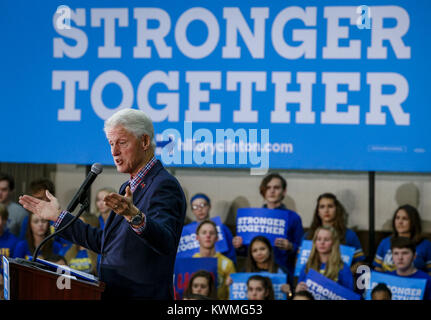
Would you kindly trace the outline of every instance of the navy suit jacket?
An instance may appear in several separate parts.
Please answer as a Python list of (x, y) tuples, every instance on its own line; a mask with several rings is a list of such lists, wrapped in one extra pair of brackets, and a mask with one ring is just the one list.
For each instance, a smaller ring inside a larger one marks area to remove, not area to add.
[[(99, 279), (107, 284), (102, 298), (128, 298), (169, 300), (173, 299), (173, 277), (174, 265), (179, 241), (184, 223), (186, 211), (186, 200), (182, 189), (177, 180), (164, 169), (161, 163), (157, 161), (144, 178), (142, 182), (133, 193), (133, 203), (146, 215), (146, 222), (144, 232), (139, 236), (123, 217), (111, 212), (103, 231), (77, 220), (73, 225), (63, 232), (60, 235), (71, 241), (102, 255), (99, 267)], [(59, 227), (60, 228), (74, 217), (68, 213), (64, 218)], [(124, 194), (128, 181), (121, 186), (119, 193)]]

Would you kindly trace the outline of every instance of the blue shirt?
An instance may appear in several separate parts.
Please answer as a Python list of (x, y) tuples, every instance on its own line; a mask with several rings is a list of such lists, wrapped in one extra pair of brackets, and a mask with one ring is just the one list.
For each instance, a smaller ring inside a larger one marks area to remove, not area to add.
[[(360, 242), (358, 237), (354, 231), (350, 229), (346, 229), (344, 240), (341, 244), (355, 248), (355, 250), (352, 261), (352, 264), (365, 260), (365, 256)], [(309, 232), (308, 232), (304, 234), (303, 240), (307, 240)]]
[[(31, 252), (27, 242), (27, 240), (22, 240), (17, 243), (17, 244), (15, 249), (14, 258), (22, 258), (29, 259), (29, 257), (33, 255), (34, 252)], [(62, 248), (61, 244), (55, 241), (53, 243), (53, 254), (59, 254)], [(40, 255), (38, 256), (43, 259), (49, 257), (44, 257)]]
[[(0, 258), (2, 261), (2, 256), (9, 257), (14, 257), (14, 253), (16, 246), (18, 242), (19, 241), (17, 237), (11, 233), (6, 229), (0, 237)], [(1, 263), (0, 269), (2, 268), (3, 264)]]
[[(337, 279), (333, 280), (336, 282), (340, 285), (344, 287), (353, 291), (354, 289), (353, 282), (354, 282), (352, 273), (351, 272), (350, 268), (347, 264), (343, 263), (343, 268), (339, 271)], [(298, 283), (303, 282), (305, 282), (307, 275), (305, 272), (306, 267), (305, 265), (302, 269), (298, 278)], [(323, 275), (326, 265), (325, 263), (322, 263), (319, 272)]]
[(398, 275), (396, 271), (389, 272), (389, 274), (400, 277), (407, 278), (419, 279), (423, 279), (427, 280), (425, 288), (425, 291), (423, 296), (423, 300), (431, 300), (431, 277), (426, 273), (420, 270), (417, 270), (416, 272), (408, 276), (402, 276)]
[(299, 248), (301, 244), (304, 232), (303, 230), (302, 221), (299, 215), (295, 212), (286, 208), (283, 203), (281, 206), (275, 209), (285, 210), (288, 217), (289, 224), (287, 232), (287, 240), (292, 243), (293, 248), (289, 251), (280, 249), (277, 247), (273, 247), (274, 251), (274, 255), (275, 261), (278, 265), (287, 267), (290, 274), (293, 274), (294, 270), (296, 255)]
[[(391, 246), (391, 240), (392, 236), (388, 236), (381, 241), (378, 247), (373, 264), (374, 268), (378, 267), (384, 270), (382, 272), (391, 272), (395, 270), (395, 268), (392, 257)], [(416, 258), (414, 261), (414, 266), (418, 269), (428, 273), (431, 272), (431, 241), (425, 239), (416, 246)]]
[(83, 248), (83, 250), (78, 251), (77, 255), (74, 257), (69, 261), (68, 260), (68, 265), (72, 268), (76, 270), (88, 273), (91, 273), (93, 265), (90, 257), (87, 250)]

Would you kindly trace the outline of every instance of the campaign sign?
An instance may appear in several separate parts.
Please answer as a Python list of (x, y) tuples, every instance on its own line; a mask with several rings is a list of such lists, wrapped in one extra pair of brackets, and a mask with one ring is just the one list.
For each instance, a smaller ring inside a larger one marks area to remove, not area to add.
[(361, 300), (360, 296), (354, 292), (340, 285), (334, 281), (324, 276), (318, 272), (310, 268), (305, 281), (309, 292), (310, 291), (316, 300)]
[(275, 239), (278, 238), (287, 238), (288, 222), (288, 217), (285, 210), (261, 208), (240, 208), (237, 212), (237, 218), (236, 222), (237, 226), (237, 235), (242, 237), (243, 241), (243, 244), (248, 245), (254, 237), (259, 235), (264, 236), (274, 245)]
[(6, 300), (10, 300), (10, 288), (9, 269), (9, 262), (7, 258), (8, 257), (3, 256), (3, 272), (4, 290), (4, 299)]
[(273, 287), (275, 300), (286, 300), (286, 294), (281, 291), (281, 286), (287, 282), (287, 278), (286, 274), (278, 273), (261, 272), (259, 273), (234, 273), (230, 275), (233, 281), (232, 285), (231, 285), (229, 290), (230, 294), (229, 296), (229, 300), (247, 300), (247, 282), (250, 277), (254, 275), (259, 275), (267, 277), (271, 280)]
[(391, 291), (392, 295), (392, 300), (422, 300), (424, 295), (426, 284), (426, 279), (420, 279), (406, 278), (393, 275), (386, 274), (378, 272), (372, 271), (370, 277), (370, 285), (367, 291), (366, 296), (366, 300), (371, 300), (371, 293), (373, 288), (379, 283), (385, 283)]
[[(302, 269), (307, 262), (312, 248), (312, 241), (310, 240), (303, 240), (297, 260), (294, 273), (294, 276), (299, 276)], [(355, 253), (355, 248), (348, 246), (344, 245), (340, 245), (341, 256), (344, 263), (346, 263), (349, 267), (351, 264), (353, 259), (354, 251)]]
[[(199, 252), (199, 243), (196, 239), (196, 230), (199, 224), (197, 222), (193, 222), (184, 226), (178, 247), (177, 258), (191, 257), (197, 252)], [(221, 217), (217, 216), (210, 219), (216, 223), (217, 227), (218, 235), (218, 240), (215, 245), (216, 252), (224, 252), (228, 251), (228, 245), (226, 239), (222, 230), (222, 226)]]
[(191, 276), (197, 271), (201, 270), (205, 270), (209, 272), (213, 275), (214, 283), (217, 284), (217, 258), (210, 257), (212, 258), (177, 258), (175, 262), (174, 273), (174, 286), (176, 295), (175, 300), (181, 300), (186, 289), (189, 283)]

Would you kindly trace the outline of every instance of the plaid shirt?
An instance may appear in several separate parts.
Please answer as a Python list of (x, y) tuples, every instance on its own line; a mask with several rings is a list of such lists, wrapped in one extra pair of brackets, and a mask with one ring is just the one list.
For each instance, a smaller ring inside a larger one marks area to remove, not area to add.
[[(157, 160), (153, 155), (153, 158), (137, 173), (135, 177), (131, 177), (129, 181), (129, 185), (130, 187), (132, 192), (134, 192), (138, 186), (143, 180), (145, 176), (149, 171), (155, 164)], [(140, 227), (136, 228), (132, 226), (131, 226), (134, 231), (138, 234), (142, 234), (145, 228), (146, 224), (146, 217), (144, 213), (143, 216), (143, 223)], [(54, 224), (54, 228), (57, 230), (61, 223), (64, 217), (68, 212), (65, 210), (63, 211), (62, 211), (57, 219)], [(146, 185), (142, 185), (143, 188)]]

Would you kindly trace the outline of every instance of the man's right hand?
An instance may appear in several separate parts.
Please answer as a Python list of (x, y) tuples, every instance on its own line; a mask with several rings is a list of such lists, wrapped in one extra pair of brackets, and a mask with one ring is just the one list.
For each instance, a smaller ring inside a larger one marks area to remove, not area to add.
[(27, 210), (35, 214), (41, 218), (47, 220), (56, 221), (62, 211), (59, 204), (58, 200), (47, 190), (46, 191), (47, 198), (51, 201), (44, 201), (28, 195), (24, 195), (19, 197), (19, 203)]

